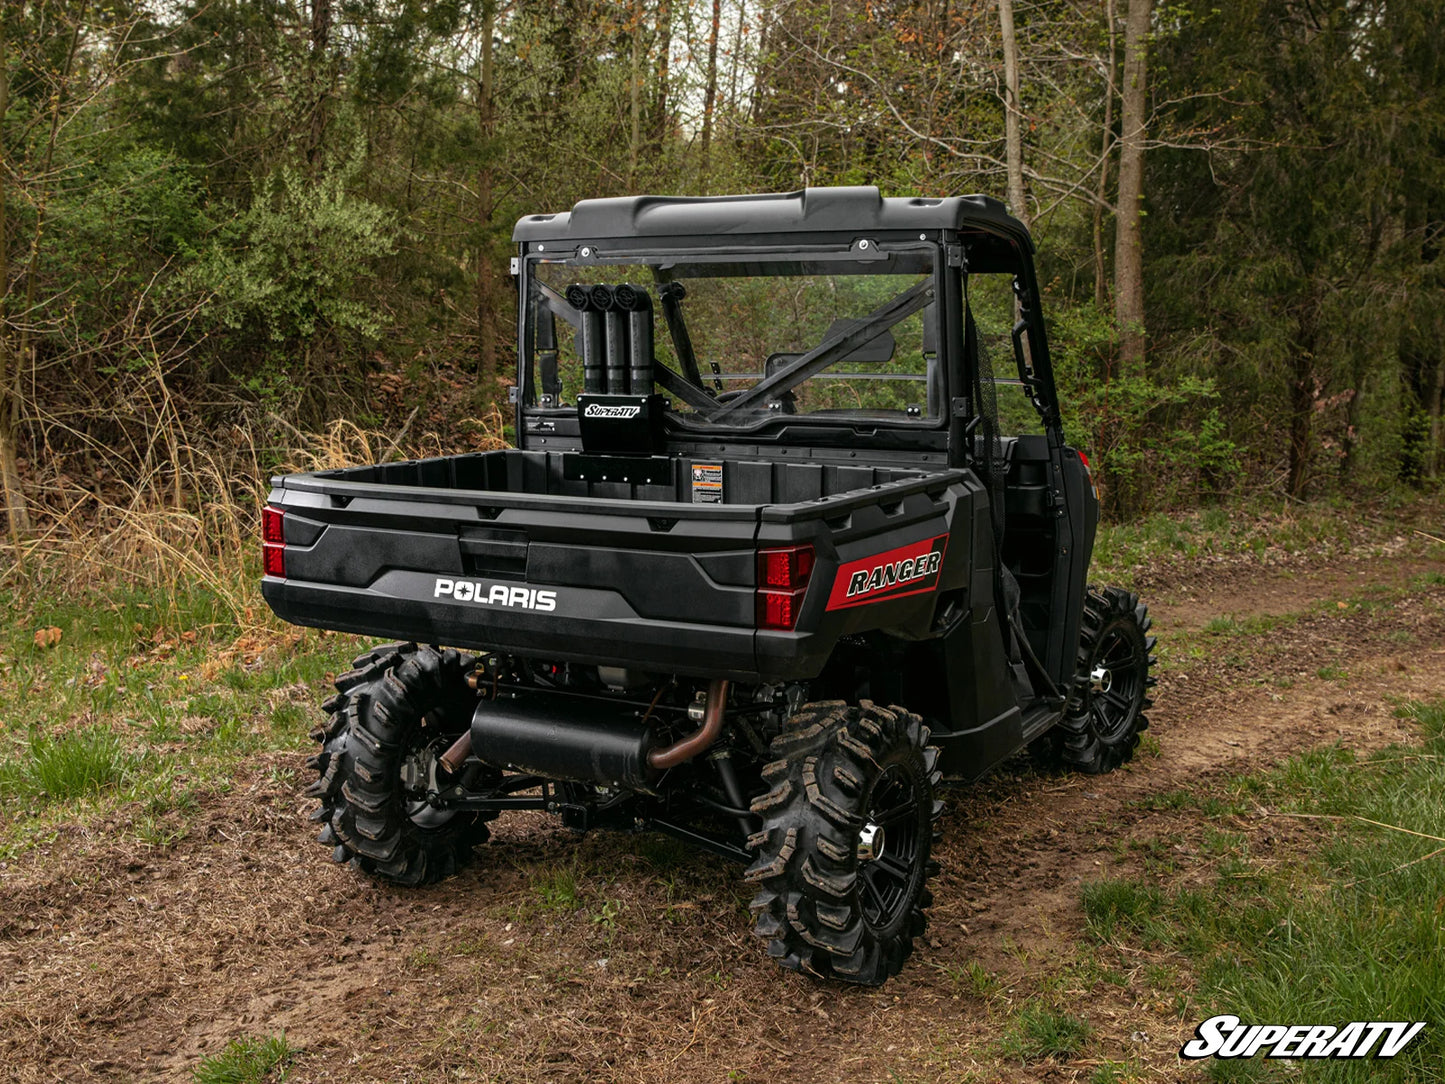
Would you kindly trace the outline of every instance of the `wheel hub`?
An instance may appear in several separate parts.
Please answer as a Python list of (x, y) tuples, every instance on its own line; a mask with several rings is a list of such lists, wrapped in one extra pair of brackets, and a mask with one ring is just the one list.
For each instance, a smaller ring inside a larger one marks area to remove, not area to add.
[(1091, 672), (1091, 684), (1093, 692), (1106, 693), (1111, 690), (1113, 683), (1113, 674), (1111, 670), (1100, 665)]
[(860, 862), (867, 862), (875, 860), (882, 855), (885, 842), (885, 832), (882, 826), (870, 822), (865, 824), (859, 833), (858, 850), (858, 858)]

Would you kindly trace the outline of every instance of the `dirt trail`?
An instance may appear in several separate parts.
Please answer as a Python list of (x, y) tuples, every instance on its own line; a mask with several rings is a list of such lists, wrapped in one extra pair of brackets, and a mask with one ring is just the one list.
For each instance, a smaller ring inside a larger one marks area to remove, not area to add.
[(1425, 575), (1445, 571), (1445, 560), (1394, 558), (1346, 559), (1326, 566), (1261, 568), (1236, 567), (1222, 573), (1200, 575), (1181, 582), (1159, 584), (1159, 595), (1146, 589), (1156, 621), (1168, 628), (1202, 628), (1211, 620), (1222, 617), (1240, 618), (1301, 612), (1321, 600), (1344, 600), (1364, 591), (1404, 588)]
[[(728, 864), (639, 839), (594, 834), (579, 840), (534, 814), (505, 817), (472, 868), (446, 884), (408, 893), (378, 888), (327, 861), (286, 772), (303, 778), (304, 751), (259, 760), (174, 848), (148, 850), (128, 840), (124, 823), (78, 827), (0, 870), (0, 1080), (188, 1080), (196, 1061), (233, 1038), (283, 1032), (299, 1053), (291, 1081), (1083, 1080), (1100, 1059), (1136, 1057), (1145, 1072), (1167, 1081), (1183, 1074), (1174, 1056), (1183, 1031), (1168, 991), (1154, 988), (1141, 966), (1123, 987), (1101, 983), (1056, 991), (1096, 1028), (1087, 1058), (1073, 1063), (1003, 1063), (995, 1046), (1008, 1006), (1035, 988), (1085, 935), (1078, 891), (1083, 881), (1134, 871), (1143, 860), (1117, 843), (1191, 823), (1187, 812), (1150, 810), (1139, 800), (1195, 788), (1220, 775), (1258, 768), (1325, 741), (1368, 750), (1410, 735), (1387, 699), (1445, 694), (1445, 587), (1421, 579), (1445, 563), (1379, 561), (1301, 567), (1287, 574), (1216, 569), (1206, 581), (1156, 584), (1158, 628), (1174, 659), (1161, 675), (1148, 750), (1122, 772), (1095, 778), (1036, 775), (1020, 762), (976, 788), (951, 793), (929, 936), (901, 977), (879, 992), (821, 985), (776, 970), (749, 932), (745, 892)], [(1200, 630), (1218, 615), (1299, 615), (1255, 636), (1214, 638)], [(570, 873), (581, 908), (539, 906), (538, 884), (566, 885)], [(1259, 843), (1284, 849), (1306, 829), (1283, 826)], [(1390, 590), (1389, 605), (1335, 605), (1376, 590)], [(966, 969), (973, 961), (998, 978), (998, 988)]]

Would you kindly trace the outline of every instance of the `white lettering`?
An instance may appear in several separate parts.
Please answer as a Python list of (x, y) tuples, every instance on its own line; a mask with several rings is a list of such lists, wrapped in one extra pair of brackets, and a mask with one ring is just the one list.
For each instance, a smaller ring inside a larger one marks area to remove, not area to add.
[(1324, 1049), (1322, 1056), (1327, 1058), (1344, 1057), (1350, 1056), (1355, 1046), (1359, 1041), (1365, 1027), (1362, 1021), (1349, 1024), (1337, 1032), (1333, 1040)]
[(1287, 1028), (1284, 1038), (1268, 1053), (1267, 1058), (1293, 1058), (1298, 1056), (1294, 1045), (1303, 1041), (1312, 1030), (1309, 1025), (1295, 1025)]
[(1261, 1049), (1277, 1042), (1286, 1034), (1287, 1028), (1281, 1025), (1264, 1025), (1257, 1028), (1257, 1032), (1244, 1056), (1251, 1057)]
[(1218, 1049), (1216, 1057), (1227, 1059), (1249, 1056), (1248, 1052), (1251, 1043), (1260, 1030), (1259, 1025), (1248, 1026), (1240, 1025), (1225, 1040)]
[(1337, 1028), (1327, 1025), (1321, 1025), (1310, 1028), (1304, 1040), (1299, 1044), (1295, 1056), (1303, 1058), (1322, 1058), (1329, 1041), (1336, 1033)]
[(1178, 1052), (1185, 1059), (1218, 1058), (1250, 1058), (1265, 1050), (1265, 1057), (1275, 1059), (1324, 1059), (1367, 1058), (1378, 1040), (1380, 1044), (1375, 1056), (1381, 1059), (1395, 1058), (1425, 1028), (1425, 1022), (1392, 1021), (1352, 1022), (1338, 1028), (1328, 1025), (1245, 1025), (1234, 1015), (1218, 1015), (1203, 1021), (1196, 1029), (1194, 1039), (1185, 1043)]
[(941, 562), (942, 553), (932, 552), (917, 557), (881, 564), (870, 569), (851, 572), (845, 597), (868, 593), (909, 583), (937, 573)]
[(438, 577), (434, 583), (433, 598), (449, 597), (457, 601), (549, 612), (555, 612), (558, 604), (556, 591), (501, 584), (489, 585), (481, 582)]
[(1364, 1037), (1351, 1055), (1356, 1058), (1365, 1058), (1377, 1040), (1396, 1026), (1393, 1022), (1370, 1022), (1366, 1028)]
[(1387, 1025), (1390, 1034), (1381, 1042), (1377, 1057), (1382, 1058), (1393, 1058), (1424, 1028), (1424, 1022), (1418, 1022), (1411, 1025), (1407, 1022), (1395, 1022)]
[(1240, 1020), (1237, 1016), (1227, 1015), (1219, 1015), (1203, 1021), (1196, 1029), (1196, 1038), (1183, 1046), (1180, 1053), (1186, 1059), (1200, 1059), (1212, 1056), (1218, 1051), (1227, 1036), (1239, 1027)]
[(624, 420), (633, 418), (640, 413), (640, 406), (634, 405), (610, 405), (595, 403), (591, 403), (585, 408), (584, 416), (590, 418)]

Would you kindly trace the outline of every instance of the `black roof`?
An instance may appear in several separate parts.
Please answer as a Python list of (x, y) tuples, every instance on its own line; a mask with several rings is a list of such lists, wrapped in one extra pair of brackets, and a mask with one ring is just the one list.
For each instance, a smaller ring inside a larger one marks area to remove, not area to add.
[(942, 198), (882, 197), (876, 186), (809, 188), (788, 193), (701, 197), (634, 196), (579, 201), (570, 212), (524, 216), (515, 224), (513, 241), (535, 241), (637, 237), (688, 237), (735, 234), (749, 235), (804, 232), (979, 229), (1020, 238), (1031, 248), (1024, 226), (1008, 214), (1004, 204), (989, 196), (975, 195)]

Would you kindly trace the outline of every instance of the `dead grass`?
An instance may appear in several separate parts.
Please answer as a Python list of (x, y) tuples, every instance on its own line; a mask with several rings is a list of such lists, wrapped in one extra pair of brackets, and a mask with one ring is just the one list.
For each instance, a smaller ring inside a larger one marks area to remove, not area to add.
[[(160, 598), (173, 613), (184, 612), (197, 590), (209, 594), (236, 629), (255, 634), (275, 626), (254, 590), (259, 574), (259, 518), (273, 475), (446, 454), (441, 437), (431, 432), (412, 433), (416, 411), (398, 432), (389, 434), (337, 419), (321, 433), (303, 432), (275, 415), (268, 420), (271, 430), (285, 434), (284, 446), (272, 448), (256, 430), (234, 426), (215, 442), (192, 442), (172, 426), (158, 443), (171, 451), (87, 447), (83, 466), (60, 457), (44, 471), (32, 471), (27, 486), (34, 531), (20, 542), (0, 541), (0, 591), (32, 596), (84, 598), (117, 586)], [(501, 414), (496, 412), (472, 422), (471, 450), (503, 447)]]

